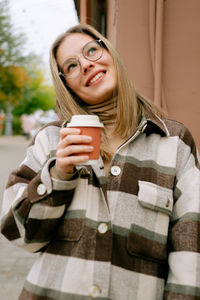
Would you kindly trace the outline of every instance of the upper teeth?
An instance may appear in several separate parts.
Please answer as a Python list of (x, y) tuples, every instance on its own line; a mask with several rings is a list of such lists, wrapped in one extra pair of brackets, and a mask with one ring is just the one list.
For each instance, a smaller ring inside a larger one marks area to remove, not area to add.
[(92, 78), (89, 83), (90, 84), (94, 83), (95, 81), (103, 75), (103, 72), (101, 72), (99, 73)]

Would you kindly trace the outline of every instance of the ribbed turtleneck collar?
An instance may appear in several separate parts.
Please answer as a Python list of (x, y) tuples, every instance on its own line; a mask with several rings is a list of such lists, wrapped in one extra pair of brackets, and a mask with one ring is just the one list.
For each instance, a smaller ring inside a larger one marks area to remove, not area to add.
[(117, 97), (113, 97), (101, 103), (94, 105), (87, 106), (87, 109), (92, 113), (98, 115), (101, 121), (105, 126), (113, 124), (116, 118), (117, 112)]

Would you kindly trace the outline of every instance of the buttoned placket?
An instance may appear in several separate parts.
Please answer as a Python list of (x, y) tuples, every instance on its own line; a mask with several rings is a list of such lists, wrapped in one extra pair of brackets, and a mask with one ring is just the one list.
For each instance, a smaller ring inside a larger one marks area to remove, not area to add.
[[(94, 272), (93, 283), (89, 289), (88, 295), (89, 294), (91, 298), (101, 297), (104, 298), (109, 298), (110, 282), (110, 273), (111, 271), (110, 264), (112, 252), (113, 235), (112, 232), (111, 217), (107, 201), (106, 190), (106, 183), (107, 185), (104, 166), (102, 159), (101, 159), (92, 162), (92, 168), (98, 180), (100, 186), (99, 187), (101, 200), (99, 206), (99, 218), (96, 230), (96, 246), (97, 252), (95, 256), (98, 261), (98, 258), (101, 262), (101, 253), (103, 248), (103, 254), (105, 261), (101, 263), (106, 265), (102, 268), (98, 268), (98, 263), (94, 265)], [(103, 286), (101, 279), (104, 278)]]
[(139, 125), (135, 133), (124, 143), (120, 146), (118, 148), (114, 154), (110, 165), (110, 170), (107, 182), (109, 187), (110, 187), (111, 183), (112, 185), (113, 179), (116, 183), (118, 180), (118, 179), (122, 172), (121, 167), (120, 165), (116, 164), (115, 159), (115, 157), (120, 151), (122, 149), (126, 146), (131, 142), (135, 140), (140, 134), (144, 132), (147, 126), (147, 120), (143, 120)]
[[(107, 243), (107, 248), (106, 252), (109, 253), (109, 257), (107, 257), (107, 262), (111, 261), (112, 249), (112, 241), (113, 235), (112, 231), (113, 231), (110, 212), (107, 200), (107, 194), (103, 186), (105, 186), (113, 181), (119, 181), (119, 178), (122, 174), (121, 166), (116, 163), (114, 158), (116, 154), (120, 152), (120, 150), (132, 141), (141, 133), (146, 129), (146, 120), (135, 133), (132, 137), (127, 140), (123, 145), (119, 147), (115, 153), (111, 162), (110, 171), (110, 176), (106, 179), (105, 171), (103, 166), (103, 162), (101, 158), (96, 162), (92, 166), (93, 170), (98, 178), (100, 185), (100, 190), (102, 198), (101, 205), (104, 205), (103, 211), (105, 208), (107, 212), (107, 218), (105, 215), (105, 219), (108, 218), (107, 221), (103, 220), (100, 220), (97, 228), (97, 232), (98, 244), (102, 239), (104, 247)], [(98, 267), (94, 270), (94, 274), (95, 274), (93, 283), (94, 283), (91, 287), (89, 291), (89, 295), (93, 298), (101, 296), (102, 297), (109, 297), (110, 275), (111, 267), (107, 265), (107, 267), (99, 270)], [(104, 277), (105, 282), (103, 287), (98, 284), (98, 278)]]

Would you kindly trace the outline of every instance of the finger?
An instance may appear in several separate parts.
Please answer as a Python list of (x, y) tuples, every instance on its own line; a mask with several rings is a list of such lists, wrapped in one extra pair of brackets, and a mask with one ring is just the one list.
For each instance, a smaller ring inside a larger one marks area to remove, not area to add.
[(78, 164), (87, 162), (89, 160), (89, 156), (85, 155), (81, 155), (83, 156), (70, 156), (60, 159), (57, 158), (57, 164), (61, 170), (65, 172), (65, 171), (69, 169), (69, 166), (74, 166)]
[(65, 138), (65, 136), (70, 135), (77, 134), (75, 135), (80, 134), (80, 129), (76, 128), (69, 128), (71, 127), (67, 128), (67, 127), (65, 128), (61, 128), (60, 133), (60, 137), (61, 139)]
[(58, 147), (57, 147), (58, 149), (67, 147), (68, 146), (72, 144), (86, 144), (91, 143), (92, 139), (90, 136), (81, 135), (77, 135), (73, 134), (75, 135), (68, 135), (58, 143)]
[(57, 150), (56, 155), (56, 156), (62, 158), (60, 157), (65, 157), (73, 155), (76, 155), (82, 153), (86, 153), (86, 154), (91, 152), (95, 149), (94, 148), (93, 146), (81, 145), (70, 145), (70, 146), (63, 148)]

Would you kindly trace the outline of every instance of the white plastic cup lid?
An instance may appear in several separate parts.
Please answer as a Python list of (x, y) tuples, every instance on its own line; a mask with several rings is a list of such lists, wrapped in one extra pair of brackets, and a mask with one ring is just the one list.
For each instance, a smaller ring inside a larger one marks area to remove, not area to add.
[(100, 121), (98, 116), (94, 115), (73, 115), (70, 122), (67, 125), (67, 127), (104, 127), (104, 126)]

